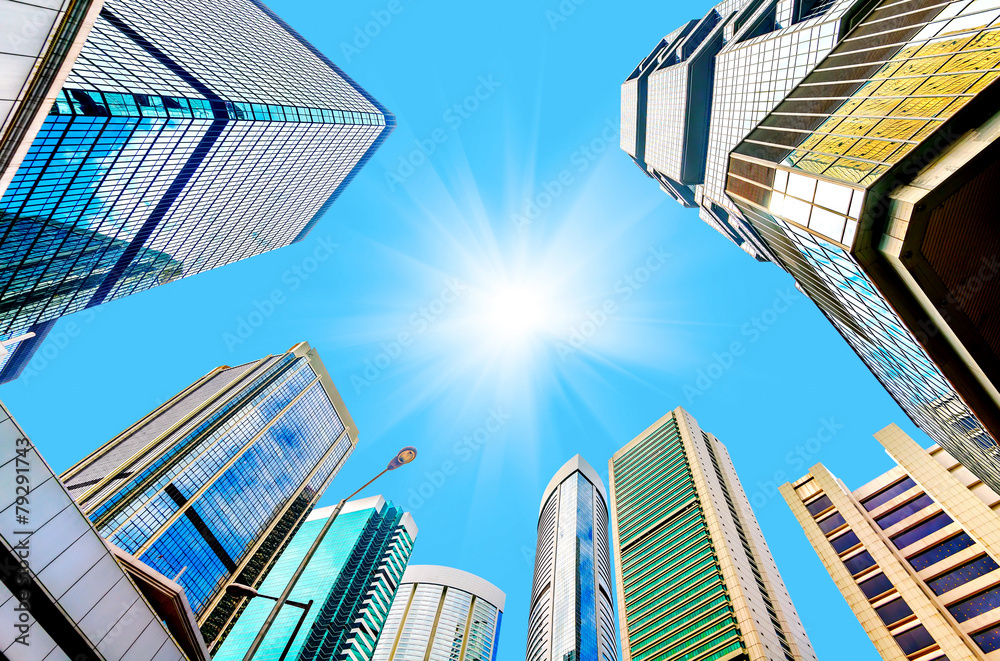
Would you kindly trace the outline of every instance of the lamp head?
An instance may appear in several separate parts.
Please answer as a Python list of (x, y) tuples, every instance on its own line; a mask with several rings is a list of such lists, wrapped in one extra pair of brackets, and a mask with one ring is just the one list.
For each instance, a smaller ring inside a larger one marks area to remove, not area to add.
[(253, 598), (258, 596), (258, 591), (251, 587), (240, 583), (232, 583), (226, 586), (226, 593), (232, 596), (239, 597)]
[(393, 470), (414, 460), (417, 454), (416, 448), (412, 446), (407, 446), (400, 450), (392, 461), (387, 465), (387, 470)]

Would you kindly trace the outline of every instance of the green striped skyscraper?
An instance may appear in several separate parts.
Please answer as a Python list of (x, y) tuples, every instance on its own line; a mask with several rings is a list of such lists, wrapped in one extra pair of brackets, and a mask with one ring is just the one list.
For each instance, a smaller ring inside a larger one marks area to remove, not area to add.
[(609, 463), (614, 560), (623, 661), (817, 661), (814, 652), (769, 551), (725, 447), (712, 435), (702, 431), (695, 420), (679, 406), (615, 453)]

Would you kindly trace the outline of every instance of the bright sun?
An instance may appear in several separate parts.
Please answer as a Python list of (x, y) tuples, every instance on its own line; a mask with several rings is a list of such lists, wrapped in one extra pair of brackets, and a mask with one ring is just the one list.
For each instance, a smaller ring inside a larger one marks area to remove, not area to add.
[(550, 303), (537, 288), (527, 285), (505, 285), (483, 292), (478, 313), (481, 329), (494, 346), (501, 345), (521, 344), (554, 332), (553, 324), (555, 316)]

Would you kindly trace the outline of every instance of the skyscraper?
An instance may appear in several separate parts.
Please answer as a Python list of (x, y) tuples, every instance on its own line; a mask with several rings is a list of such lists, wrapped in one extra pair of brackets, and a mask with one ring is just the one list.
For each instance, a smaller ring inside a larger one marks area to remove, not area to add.
[(306, 235), (387, 136), (396, 122), (390, 113), (258, 0), (207, 0), (196, 5), (172, 0), (107, 0), (101, 9), (60, 90), (38, 105), (34, 142), (25, 133), (7, 170), (18, 169), (0, 182), (0, 338), (36, 333), (12, 350), (0, 379), (14, 378), (57, 317), (299, 241)]
[(62, 483), (0, 402), (0, 483), (5, 487), (0, 494), (0, 604), (0, 658), (9, 661), (40, 661), (47, 659), (146, 661), (209, 661), (210, 656), (181, 588), (174, 582), (106, 543), (76, 505)]
[(624, 661), (700, 661), (712, 659), (745, 659), (751, 661), (816, 661), (816, 656), (782, 580), (725, 447), (714, 436), (703, 431), (683, 408), (676, 408), (615, 453), (609, 462), (618, 610)]
[(414, 659), (441, 661), (495, 661), (506, 594), (488, 582), (470, 573), (448, 567), (424, 565), (408, 565), (381, 633), (372, 661), (407, 661)]
[(995, 284), (1000, 234), (989, 194), (998, 170), (993, 117), (1000, 107), (995, 65), (1000, 56), (1000, 35), (989, 2), (952, 1), (781, 0), (768, 3), (733, 1), (717, 4), (701, 22), (692, 22), (665, 38), (622, 86), (622, 148), (675, 199), (700, 209), (701, 217), (760, 260), (772, 261), (790, 273), (914, 422), (978, 476), (1000, 492), (1000, 399), (999, 288)]
[(531, 596), (526, 657), (526, 661), (617, 661), (609, 550), (606, 490), (600, 476), (580, 455), (576, 455), (558, 470), (544, 491), (539, 512), (534, 574)]
[(1000, 497), (939, 446), (925, 450), (893, 424), (875, 435), (898, 466), (852, 492), (820, 463), (796, 483), (783, 485), (780, 489), (816, 552), (883, 659), (887, 661), (963, 659), (985, 660), (996, 658), (1000, 640)]
[(303, 342), (284, 353), (235, 367), (220, 367), (203, 377), (67, 471), (62, 479), (80, 507), (107, 540), (183, 586), (208, 645), (212, 646), (231, 625), (245, 601), (224, 593), (225, 585), (234, 582), (257, 586), (355, 447), (358, 432), (317, 353)]
[[(409, 558), (418, 532), (412, 517), (378, 495), (348, 502), (326, 534), (291, 593), (290, 598), (301, 603), (313, 602), (302, 625), (293, 640), (287, 658), (303, 661), (370, 661)], [(335, 507), (314, 510), (260, 588), (263, 595), (280, 595)], [(251, 602), (213, 658), (217, 661), (241, 661), (273, 606), (271, 601), (256, 599)], [(254, 656), (255, 661), (273, 661), (280, 657), (303, 611), (287, 605), (280, 612)]]

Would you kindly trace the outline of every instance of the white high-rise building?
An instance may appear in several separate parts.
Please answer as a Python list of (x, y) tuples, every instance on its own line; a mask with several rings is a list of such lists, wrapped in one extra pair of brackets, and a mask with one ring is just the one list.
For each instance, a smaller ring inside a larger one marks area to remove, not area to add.
[(491, 661), (496, 659), (500, 628), (506, 597), (504, 592), (489, 582), (473, 574), (449, 567), (430, 565), (410, 565), (405, 571), (374, 652), (373, 661), (408, 661), (414, 659), (433, 661)]
[(617, 661), (616, 631), (614, 617), (608, 531), (608, 514), (606, 488), (599, 475), (579, 454), (559, 469), (545, 490), (540, 508), (526, 656), (527, 661)]

